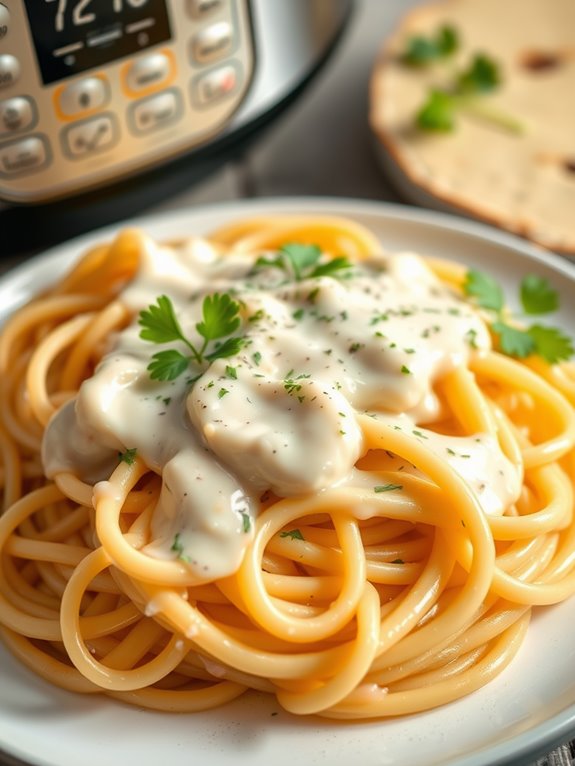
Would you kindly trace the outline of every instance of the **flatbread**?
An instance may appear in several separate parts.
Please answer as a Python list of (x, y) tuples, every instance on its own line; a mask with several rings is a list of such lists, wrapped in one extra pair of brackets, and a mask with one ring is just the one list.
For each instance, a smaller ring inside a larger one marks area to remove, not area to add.
[[(385, 45), (375, 64), (370, 90), (370, 122), (387, 165), (393, 164), (400, 185), (421, 202), (462, 212), (495, 224), (564, 254), (575, 255), (575, 0), (444, 0), (412, 10)], [(444, 85), (480, 51), (499, 62), (504, 83), (491, 94), (478, 96), (481, 103), (517, 118), (525, 128), (519, 135), (464, 112), (458, 113), (455, 130), (450, 133), (430, 133), (416, 128), (414, 118), (425, 100), (430, 87)], [(415, 35), (433, 36), (444, 23), (455, 27), (461, 39), (460, 49), (445, 63), (423, 68), (407, 66), (400, 58), (408, 39)]]

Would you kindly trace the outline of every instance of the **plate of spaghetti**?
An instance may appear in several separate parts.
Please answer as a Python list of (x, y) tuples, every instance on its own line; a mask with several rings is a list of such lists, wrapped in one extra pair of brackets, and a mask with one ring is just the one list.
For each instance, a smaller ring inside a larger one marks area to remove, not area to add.
[(3, 513), (0, 519), (0, 747), (10, 758), (46, 766), (107, 763), (208, 760), (216, 764), (291, 764), (294, 751), (309, 764), (388, 763), (465, 766), (532, 760), (575, 731), (575, 649), (570, 635), (575, 605), (575, 399), (573, 265), (501, 232), (439, 214), (352, 200), (291, 199), (227, 204), (133, 221), (68, 243), (18, 268), (1, 279), (0, 386)]

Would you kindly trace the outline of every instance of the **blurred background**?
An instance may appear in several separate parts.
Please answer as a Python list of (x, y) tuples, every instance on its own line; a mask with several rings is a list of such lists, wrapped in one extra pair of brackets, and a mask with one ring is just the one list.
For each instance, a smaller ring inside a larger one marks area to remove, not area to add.
[[(62, 205), (23, 205), (0, 201), (0, 248), (3, 270), (19, 260), (22, 254), (36, 252), (50, 244), (126, 216), (248, 197), (295, 195), (330, 195), (379, 199), (397, 199), (376, 164), (367, 116), (369, 78), (376, 54), (384, 38), (415, 0), (319, 0), (311, 20), (302, 18), (304, 24), (314, 23), (313, 34), (295, 20), (276, 20), (284, 44), (299, 57), (299, 63), (286, 59), (284, 66), (288, 73), (280, 83), (282, 60), (278, 64), (278, 86), (273, 80), (261, 86), (268, 89), (261, 112), (249, 128), (221, 142), (170, 163), (168, 167), (142, 176), (127, 184), (107, 185), (104, 191), (89, 195), (73, 194)], [(23, 90), (18, 85), (0, 92), (1, 97)], [(265, 0), (258, 5), (280, 7), (278, 0)], [(11, 29), (0, 47), (9, 50)], [(13, 180), (0, 174), (0, 188)], [(293, 6), (313, 5), (306, 0), (295, 0)], [(104, 152), (96, 158), (106, 162), (107, 156)], [(26, 175), (33, 187), (34, 174)]]

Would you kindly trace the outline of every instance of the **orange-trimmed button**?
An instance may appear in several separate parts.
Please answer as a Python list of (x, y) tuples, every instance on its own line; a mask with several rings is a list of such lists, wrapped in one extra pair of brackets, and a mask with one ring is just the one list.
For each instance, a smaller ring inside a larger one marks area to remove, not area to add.
[(125, 90), (129, 96), (140, 97), (166, 87), (175, 78), (175, 61), (170, 51), (162, 51), (146, 55), (127, 65), (123, 72), (123, 79)]
[(57, 114), (61, 120), (69, 120), (88, 116), (100, 110), (107, 102), (109, 98), (109, 88), (106, 78), (102, 75), (93, 75), (60, 87), (54, 93), (54, 101)]

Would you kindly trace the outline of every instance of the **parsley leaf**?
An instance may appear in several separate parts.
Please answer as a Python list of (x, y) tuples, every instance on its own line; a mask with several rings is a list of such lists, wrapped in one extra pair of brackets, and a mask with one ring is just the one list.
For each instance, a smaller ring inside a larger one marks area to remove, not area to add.
[(432, 89), (429, 94), (427, 99), (416, 115), (416, 124), (422, 129), (432, 131), (438, 131), (447, 132), (453, 130), (455, 123), (455, 105), (453, 97), (449, 94), (443, 91), (436, 89)]
[(497, 311), (501, 311), (504, 306), (504, 295), (501, 286), (490, 276), (478, 270), (471, 270), (467, 272), (463, 288), (466, 295), (475, 297), (480, 307)]
[(284, 245), (280, 248), (280, 252), (288, 262), (293, 272), (296, 281), (301, 281), (304, 277), (306, 271), (317, 263), (321, 255), (321, 249), (316, 245), (307, 245), (299, 243), (290, 243)]
[(240, 325), (239, 312), (239, 304), (235, 301), (227, 294), (214, 293), (205, 297), (202, 307), (203, 321), (196, 324), (196, 329), (201, 336), (207, 341), (221, 338), (230, 335), (236, 331)]
[(455, 52), (459, 46), (459, 38), (456, 30), (453, 26), (447, 25), (443, 25), (433, 37), (426, 37), (418, 35), (410, 38), (407, 42), (406, 48), (401, 58), (407, 64), (414, 66), (424, 66), (434, 61), (448, 56)]
[(340, 272), (351, 270), (352, 265), (346, 256), (339, 256), (327, 262), (316, 266), (310, 275), (311, 277), (330, 276), (342, 276)]
[(549, 364), (555, 364), (560, 361), (569, 359), (575, 352), (572, 339), (565, 334), (560, 329), (537, 325), (533, 325), (529, 328), (528, 332), (534, 343), (537, 353), (546, 360)]
[(137, 448), (130, 448), (132, 449), (127, 449), (123, 452), (119, 452), (118, 455), (120, 462), (123, 462), (129, 465), (133, 465), (135, 461), (137, 453)]
[(501, 349), (506, 355), (514, 356), (520, 358), (524, 358), (530, 355), (535, 349), (535, 342), (527, 331), (513, 327), (503, 322), (497, 322), (492, 323), (492, 329), (498, 337)]
[(481, 53), (476, 55), (468, 68), (458, 75), (457, 82), (457, 92), (465, 95), (488, 92), (497, 88), (501, 83), (501, 73), (498, 65), (493, 59)]
[(239, 353), (244, 344), (244, 339), (240, 337), (231, 337), (233, 338), (228, 338), (220, 344), (216, 346), (212, 352), (204, 354), (204, 358), (210, 362), (216, 359), (229, 357)]
[(139, 319), (139, 325), (143, 328), (140, 332), (140, 338), (156, 343), (164, 343), (176, 340), (185, 340), (183, 332), (176, 317), (172, 302), (167, 296), (163, 295), (156, 298), (156, 305), (151, 305), (146, 309), (140, 312)]
[[(504, 318), (504, 297), (502, 288), (494, 279), (480, 271), (471, 270), (467, 272), (463, 287), (464, 293), (473, 298), (479, 306), (492, 311), (496, 315), (490, 327), (498, 340), (500, 349), (502, 353), (519, 358), (525, 358), (532, 354), (537, 354), (551, 365), (570, 358), (575, 352), (573, 340), (559, 329), (535, 324), (523, 328), (510, 325)], [(527, 314), (542, 314), (551, 312), (559, 307), (559, 294), (552, 288), (547, 280), (536, 275), (528, 275), (522, 279), (519, 290), (521, 302), (524, 310)]]
[(521, 283), (520, 290), (520, 298), (524, 311), (528, 314), (534, 315), (548, 313), (557, 310), (559, 303), (559, 297), (557, 291), (552, 288), (547, 280), (534, 274), (531, 274), (524, 277)]
[(151, 380), (170, 381), (175, 379), (186, 370), (189, 364), (189, 357), (185, 356), (175, 349), (170, 349), (153, 354), (152, 359), (147, 368), (150, 374)]
[(240, 327), (239, 304), (226, 293), (215, 293), (205, 297), (202, 306), (202, 321), (196, 324), (196, 329), (204, 340), (202, 346), (198, 348), (185, 336), (176, 316), (174, 308), (170, 298), (164, 295), (157, 297), (156, 302), (140, 312), (139, 323), (141, 327), (140, 338), (158, 344), (166, 343), (177, 340), (185, 344), (192, 353), (187, 356), (176, 349), (171, 349), (154, 354), (148, 368), (151, 379), (164, 381), (173, 380), (183, 373), (192, 361), (201, 366), (216, 359), (228, 357), (238, 353), (245, 341), (240, 337), (227, 338), (224, 342), (215, 344), (211, 352), (207, 352), (210, 342), (232, 334)]
[(304, 244), (295, 242), (282, 245), (277, 256), (273, 258), (263, 257), (258, 258), (254, 266), (255, 270), (272, 267), (282, 270), (295, 281), (301, 281), (308, 278), (314, 278), (324, 276), (331, 276), (337, 278), (344, 277), (352, 265), (346, 257), (339, 256), (324, 263), (319, 263), (322, 253), (321, 248), (314, 244)]
[[(466, 68), (455, 75), (441, 88), (435, 86), (430, 89), (423, 104), (415, 114), (415, 123), (421, 130), (433, 132), (449, 132), (454, 129), (457, 111), (464, 111), (468, 114), (514, 133), (523, 133), (524, 125), (512, 115), (506, 113), (488, 104), (483, 104), (477, 97), (492, 92), (502, 84), (501, 70), (498, 62), (484, 53), (479, 52), (475, 54)], [(444, 61), (459, 48), (459, 37), (456, 29), (450, 25), (444, 25), (433, 35), (428, 37), (419, 35), (409, 38), (401, 58), (404, 64), (421, 68), (433, 63)]]

